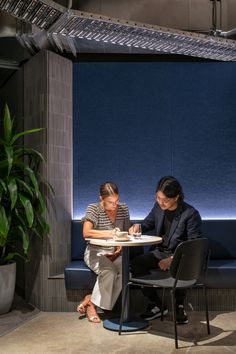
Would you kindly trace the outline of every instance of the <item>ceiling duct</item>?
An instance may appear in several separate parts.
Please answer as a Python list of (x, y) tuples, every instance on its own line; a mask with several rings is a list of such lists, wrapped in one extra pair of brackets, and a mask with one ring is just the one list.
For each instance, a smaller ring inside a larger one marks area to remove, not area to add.
[(115, 46), (137, 50), (138, 49), (152, 53), (176, 54), (209, 59), (225, 61), (236, 61), (236, 42), (230, 39), (178, 30), (152, 25), (118, 19), (67, 9), (50, 0), (0, 0), (0, 9), (9, 13), (13, 16), (32, 24), (36, 26), (41, 32), (41, 43), (38, 39), (40, 35), (36, 34), (21, 36), (21, 39), (33, 48), (42, 48), (43, 44), (48, 40), (61, 51), (65, 50), (71, 52), (75, 55), (80, 51), (81, 40), (88, 41), (91, 47), (96, 46), (98, 42)]

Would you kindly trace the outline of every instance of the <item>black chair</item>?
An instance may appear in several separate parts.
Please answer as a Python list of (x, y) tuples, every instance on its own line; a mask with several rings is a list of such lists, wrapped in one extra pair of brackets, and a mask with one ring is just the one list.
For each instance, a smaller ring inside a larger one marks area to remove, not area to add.
[[(178, 348), (178, 341), (176, 317), (175, 294), (176, 289), (185, 289), (192, 288), (197, 285), (204, 288), (207, 329), (208, 334), (210, 334), (210, 330), (208, 310), (207, 291), (205, 284), (205, 278), (209, 256), (208, 243), (208, 239), (204, 238), (185, 241), (178, 245), (175, 251), (169, 271), (165, 272), (160, 270), (146, 276), (143, 276), (139, 278), (133, 278), (131, 277), (124, 290), (125, 291), (123, 309), (125, 308), (125, 303), (127, 299), (128, 287), (132, 285), (144, 287), (144, 286), (162, 288), (162, 305), (164, 302), (165, 289), (169, 289), (171, 293), (173, 317), (175, 340), (175, 347)], [(122, 331), (123, 317), (124, 313), (121, 313), (120, 322), (119, 333), (120, 335)], [(161, 318), (163, 321), (163, 308), (161, 308), (162, 314)]]

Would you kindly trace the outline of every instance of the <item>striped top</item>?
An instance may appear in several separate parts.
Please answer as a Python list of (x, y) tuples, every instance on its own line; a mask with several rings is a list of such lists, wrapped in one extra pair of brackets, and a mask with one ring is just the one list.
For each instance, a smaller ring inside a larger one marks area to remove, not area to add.
[(130, 226), (130, 219), (128, 207), (125, 203), (119, 203), (117, 208), (117, 212), (116, 219), (114, 223), (110, 220), (108, 216), (105, 212), (103, 208), (101, 207), (100, 203), (94, 203), (88, 205), (85, 217), (81, 220), (84, 221), (86, 220), (89, 221), (93, 224), (94, 229), (99, 230), (106, 230), (113, 229), (117, 227), (122, 231), (128, 231), (128, 230)]

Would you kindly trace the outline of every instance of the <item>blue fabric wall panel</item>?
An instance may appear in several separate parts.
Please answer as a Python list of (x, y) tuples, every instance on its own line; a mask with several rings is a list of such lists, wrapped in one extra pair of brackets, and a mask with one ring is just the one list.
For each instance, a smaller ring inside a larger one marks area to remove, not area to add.
[(164, 174), (175, 174), (183, 184), (187, 200), (198, 208), (204, 218), (236, 218), (236, 212), (236, 106), (235, 101), (236, 63), (200, 63), (122, 62), (94, 62), (74, 64), (74, 218), (81, 218), (88, 203), (97, 200), (98, 185), (105, 180), (114, 180), (120, 187), (121, 199), (128, 203), (133, 219), (143, 218), (154, 202), (154, 193), (156, 182)]
[[(178, 118), (178, 124), (174, 127), (173, 140), (173, 148), (174, 162), (173, 169), (174, 173), (183, 181), (186, 197), (199, 208), (202, 215), (208, 218), (236, 218), (236, 118), (235, 93), (233, 87), (236, 78), (232, 71), (232, 65), (224, 65), (223, 67), (218, 63), (207, 63), (199, 65), (195, 63), (188, 71), (188, 80), (185, 84), (185, 102), (176, 106), (176, 114)], [(180, 100), (177, 93), (176, 99), (179, 103)]]
[[(98, 188), (100, 183), (107, 180), (114, 180), (120, 188), (121, 199), (128, 203), (133, 217), (138, 218), (143, 216), (143, 209), (148, 211), (154, 201), (154, 194), (157, 177), (171, 170), (171, 152), (169, 143), (171, 136), (168, 128), (170, 124), (167, 112), (168, 108), (165, 103), (165, 93), (160, 89), (162, 78), (156, 77), (157, 87), (153, 93), (154, 86), (149, 83), (148, 75), (142, 74), (141, 66), (127, 63), (82, 63), (75, 66), (74, 71), (74, 200), (74, 217), (79, 218), (84, 214), (87, 204), (98, 199)], [(143, 198), (140, 203), (140, 196), (148, 196)]]

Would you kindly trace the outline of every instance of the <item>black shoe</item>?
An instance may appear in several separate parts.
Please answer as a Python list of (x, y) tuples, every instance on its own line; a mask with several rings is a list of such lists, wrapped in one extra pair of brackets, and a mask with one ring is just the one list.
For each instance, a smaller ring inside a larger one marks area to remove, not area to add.
[(188, 322), (188, 318), (183, 305), (178, 305), (176, 308), (176, 320), (177, 324), (187, 324)]
[[(146, 312), (140, 315), (140, 317), (146, 320), (153, 320), (153, 319), (161, 317), (161, 308), (154, 304), (150, 304), (147, 308)], [(168, 312), (168, 310), (165, 306), (163, 310), (163, 315), (166, 315)]]

